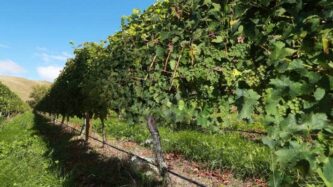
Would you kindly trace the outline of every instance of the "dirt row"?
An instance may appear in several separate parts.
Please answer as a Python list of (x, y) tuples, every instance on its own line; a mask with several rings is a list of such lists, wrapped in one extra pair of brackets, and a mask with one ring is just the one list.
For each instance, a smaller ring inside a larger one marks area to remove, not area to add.
[[(264, 180), (258, 179), (249, 179), (245, 181), (240, 180), (235, 178), (231, 172), (227, 171), (213, 170), (209, 170), (204, 167), (204, 165), (191, 161), (186, 160), (180, 155), (169, 153), (164, 155), (166, 161), (168, 165), (169, 170), (193, 180), (198, 182), (206, 186), (213, 187), (231, 186), (240, 187), (250, 187), (255, 186), (262, 187), (266, 187), (267, 185)], [(111, 145), (127, 151), (151, 161), (155, 160), (154, 159), (153, 152), (149, 149), (138, 144), (134, 142), (126, 140), (118, 140), (110, 138), (106, 142)], [(137, 159), (131, 157), (127, 154), (106, 145), (103, 147), (101, 142), (97, 141), (93, 139), (90, 139), (88, 145), (90, 149), (98, 153), (107, 158), (112, 157), (116, 157), (122, 159), (131, 159), (136, 161)], [(174, 175), (170, 174), (171, 182), (169, 186), (176, 187), (194, 187), (198, 185), (196, 185), (180, 178)], [(69, 132), (76, 131), (80, 131), (80, 125), (76, 124), (67, 124), (62, 126), (64, 130)], [(100, 140), (102, 139), (100, 135), (92, 131), (91, 135), (96, 138)], [(56, 122), (56, 125), (61, 126), (60, 122)], [(79, 136), (78, 136), (75, 138), (84, 138)], [(151, 168), (155, 167), (150, 165)]]

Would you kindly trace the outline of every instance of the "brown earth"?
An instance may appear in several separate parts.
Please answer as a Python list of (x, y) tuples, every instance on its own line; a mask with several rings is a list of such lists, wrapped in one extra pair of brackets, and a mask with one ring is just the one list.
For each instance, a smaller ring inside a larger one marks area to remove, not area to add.
[[(239, 187), (250, 187), (254, 186), (261, 187), (266, 187), (267, 183), (261, 179), (249, 179), (245, 180), (236, 179), (231, 172), (227, 171), (214, 170), (212, 171), (207, 169), (201, 164), (191, 161), (186, 160), (180, 155), (169, 153), (164, 156), (169, 168), (169, 169), (174, 172), (198, 182), (206, 186), (215, 187), (222, 187), (226, 186)], [(138, 144), (137, 143), (125, 140), (119, 140), (108, 138), (107, 143), (118, 148), (122, 149), (149, 160), (153, 160), (153, 154), (151, 150)], [(129, 159), (129, 155), (108, 146), (102, 147), (102, 143), (96, 140), (90, 139), (88, 144), (91, 149), (102, 155), (106, 157), (117, 157), (121, 159)], [(169, 186), (176, 187), (187, 187), (198, 186), (173, 175), (170, 175), (171, 182)], [(76, 125), (70, 124), (70, 126), (64, 126), (64, 130), (69, 131), (80, 130), (80, 125)], [(100, 140), (101, 140), (101, 136), (93, 131), (92, 136)], [(75, 138), (84, 138), (79, 136), (78, 136)], [(57, 125), (61, 125), (58, 122)]]

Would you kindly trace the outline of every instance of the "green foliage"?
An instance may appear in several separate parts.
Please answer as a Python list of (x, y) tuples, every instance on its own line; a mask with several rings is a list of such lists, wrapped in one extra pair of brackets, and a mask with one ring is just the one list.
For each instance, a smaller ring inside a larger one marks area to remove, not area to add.
[(38, 85), (34, 87), (33, 87), (32, 91), (29, 97), (30, 99), (27, 101), (31, 108), (34, 108), (42, 99), (49, 91), (50, 86), (46, 85)]
[[(75, 50), (76, 57), (69, 60), (63, 72), (57, 80), (50, 93), (40, 104), (39, 109), (53, 113), (81, 116), (86, 112), (101, 118), (106, 117), (109, 110), (115, 111), (131, 123), (143, 122), (146, 116), (152, 114), (162, 122), (170, 125), (196, 126), (208, 129), (218, 129), (229, 114), (238, 114), (239, 119), (252, 123), (254, 116), (261, 116), (270, 128), (269, 133), (264, 142), (273, 150), (272, 181), (280, 181), (283, 186), (294, 185), (311, 174), (319, 178), (318, 170), (322, 170), (327, 160), (333, 157), (331, 150), (333, 131), (332, 126), (333, 112), (331, 104), (333, 100), (333, 52), (332, 48), (333, 28), (333, 2), (326, 0), (313, 1), (309, 0), (298, 1), (290, 0), (262, 0), (252, 1), (236, 0), (228, 1), (206, 0), (165, 0), (157, 3), (142, 13), (136, 10), (132, 15), (123, 18), (121, 31), (109, 37), (107, 41), (100, 44), (88, 43)], [(290, 178), (288, 173), (299, 174), (300, 177)]]
[(14, 114), (21, 113), (28, 110), (29, 108), (16, 94), (9, 90), (9, 88), (4, 85), (0, 82), (0, 118), (3, 117), (9, 116)]
[(107, 114), (108, 104), (107, 98), (100, 94), (101, 84), (96, 83), (96, 77), (104, 73), (97, 68), (107, 59), (105, 51), (103, 51), (104, 43), (99, 44), (91, 43), (85, 43), (82, 48), (78, 48), (74, 52), (76, 56), (73, 59), (69, 59), (65, 68), (55, 82), (47, 95), (40, 101), (36, 107), (37, 110), (69, 116), (76, 116), (81, 117), (88, 113), (91, 117), (94, 115), (98, 117), (105, 118)]
[(333, 187), (333, 160), (332, 158), (327, 160), (326, 160), (323, 167), (323, 170), (319, 169), (317, 170), (319, 171), (317, 171), (319, 175), (322, 179), (327, 187)]

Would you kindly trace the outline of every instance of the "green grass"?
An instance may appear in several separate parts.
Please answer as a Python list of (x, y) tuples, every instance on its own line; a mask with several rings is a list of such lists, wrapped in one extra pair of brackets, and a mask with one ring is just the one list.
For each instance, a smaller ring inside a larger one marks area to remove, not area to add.
[(75, 134), (65, 131), (60, 127), (48, 123), (48, 119), (41, 116), (30, 113), (19, 115), (8, 121), (0, 122), (0, 186), (8, 187), (15, 186), (25, 187), (54, 186), (143, 186), (151, 187), (160, 186), (161, 182), (147, 175), (145, 169), (139, 169), (131, 164), (130, 160), (113, 157), (104, 157), (89, 148), (83, 140), (77, 139)]
[(265, 126), (263, 121), (262, 116), (256, 115), (253, 116), (254, 119), (253, 119), (252, 123), (248, 123), (243, 121), (244, 120), (240, 120), (238, 114), (236, 113), (232, 113), (234, 114), (229, 114), (223, 117), (224, 121), (224, 122), (220, 124), (220, 128), (223, 132), (224, 129), (232, 130), (236, 130), (254, 132), (265, 133), (266, 131), (266, 126)]
[(77, 134), (64, 131), (62, 127), (50, 124), (47, 119), (39, 115), (35, 115), (35, 128), (39, 136), (47, 143), (48, 151), (47, 156), (56, 162), (53, 166), (62, 176), (66, 176), (66, 180), (62, 186), (140, 186), (151, 187), (160, 186), (160, 181), (158, 181), (153, 177), (147, 176), (145, 169), (140, 169), (132, 165), (132, 163), (127, 159), (120, 159), (116, 157), (104, 157), (93, 150), (88, 148), (87, 144), (81, 139), (77, 139)]
[[(165, 127), (159, 127), (163, 148), (165, 152), (169, 152), (181, 154), (189, 160), (197, 161), (203, 163), (207, 168), (214, 169), (219, 168), (219, 169), (232, 171), (237, 177), (257, 177), (266, 178), (270, 174), (269, 165), (270, 152), (269, 149), (260, 142), (251, 141), (245, 138), (238, 133), (234, 132), (227, 132), (223, 134), (212, 134), (191, 130), (185, 130), (175, 131)], [(145, 125), (134, 125), (130, 126), (124, 122), (119, 121), (115, 117), (106, 122), (107, 130), (107, 135), (112, 138), (131, 140), (146, 146), (145, 143), (149, 138), (149, 133)], [(98, 120), (94, 120), (94, 127), (97, 131), (101, 131), (100, 123)], [(75, 119), (74, 121), (79, 125), (82, 120)]]
[(44, 156), (47, 150), (46, 145), (41, 138), (35, 135), (35, 131), (33, 129), (33, 114), (29, 113), (24, 113), (26, 114), (19, 115), (8, 121), (3, 121), (0, 127), (0, 182), (1, 186), (41, 186), (62, 186), (64, 178), (60, 177), (50, 168), (54, 161)]
[[(133, 179), (139, 184), (143, 186), (155, 186), (154, 182), (146, 179), (142, 176), (140, 171), (135, 171), (128, 162), (114, 158), (105, 159), (100, 157), (97, 153), (89, 151), (82, 141), (78, 140), (72, 141), (74, 134), (63, 132), (60, 127), (48, 124), (46, 119), (40, 116), (35, 116), (29, 112), (18, 116), (12, 119), (0, 122), (0, 186), (69, 186), (93, 184), (94, 185), (108, 185), (112, 186), (125, 185), (129, 185)], [(176, 153), (183, 155), (189, 160), (193, 160), (205, 164), (207, 168), (213, 169), (218, 168), (232, 171), (236, 176), (243, 177), (267, 177), (269, 173), (269, 151), (264, 145), (247, 140), (239, 134), (230, 132), (223, 134), (209, 134), (191, 130), (185, 130), (175, 131), (165, 127), (159, 127), (164, 151)], [(109, 137), (132, 140), (143, 145), (150, 136), (148, 131), (145, 125), (129, 125), (114, 118), (106, 122)], [(94, 120), (95, 128), (100, 131), (100, 121)], [(76, 119), (72, 119), (78, 124), (82, 123), (82, 120)]]

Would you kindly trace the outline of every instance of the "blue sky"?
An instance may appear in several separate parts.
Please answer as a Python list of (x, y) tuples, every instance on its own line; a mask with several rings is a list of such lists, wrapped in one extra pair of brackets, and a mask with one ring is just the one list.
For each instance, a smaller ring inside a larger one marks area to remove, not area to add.
[(52, 81), (64, 65), (67, 58), (72, 56), (73, 47), (68, 43), (72, 41), (77, 45), (84, 42), (103, 40), (120, 29), (121, 16), (130, 15), (134, 8), (138, 8), (142, 10), (153, 4), (157, 0), (1, 0), (0, 7), (0, 74), (18, 76), (36, 80), (45, 80)]

